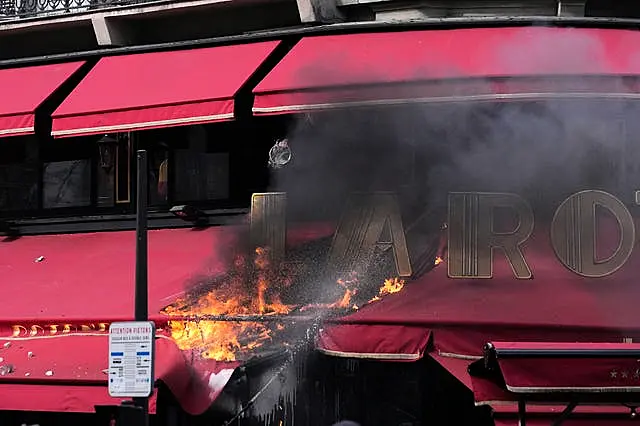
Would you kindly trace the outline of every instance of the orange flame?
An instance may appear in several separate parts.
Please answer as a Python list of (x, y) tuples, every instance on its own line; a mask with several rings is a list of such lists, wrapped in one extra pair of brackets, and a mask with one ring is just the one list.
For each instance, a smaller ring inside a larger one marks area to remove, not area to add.
[(374, 302), (380, 300), (383, 296), (400, 292), (404, 287), (405, 281), (396, 277), (396, 278), (385, 279), (384, 283), (380, 288), (378, 294), (368, 301), (369, 303)]
[[(308, 305), (303, 307), (282, 304), (278, 291), (273, 285), (276, 281), (283, 288), (291, 285), (291, 278), (282, 278), (270, 260), (269, 250), (265, 248), (257, 248), (251, 260), (246, 256), (238, 256), (234, 259), (232, 271), (227, 275), (227, 279), (212, 290), (195, 300), (182, 299), (162, 311), (170, 316), (169, 326), (172, 336), (181, 350), (198, 349), (203, 357), (223, 361), (235, 361), (239, 356), (262, 346), (273, 339), (274, 334), (285, 330), (285, 325), (276, 322), (226, 321), (207, 319), (207, 316), (220, 317), (264, 316), (288, 314), (296, 307), (301, 311), (311, 308), (334, 309), (359, 309), (353, 300), (357, 295), (360, 284), (357, 273), (353, 272), (335, 282), (343, 291), (334, 303)], [(404, 280), (393, 278), (386, 280), (372, 301), (378, 300), (385, 295), (400, 292), (404, 285)], [(171, 320), (171, 316), (187, 317), (187, 319)]]
[(349, 308), (351, 304), (352, 299), (357, 293), (357, 287), (359, 283), (357, 273), (351, 272), (345, 280), (341, 278), (337, 280), (337, 284), (341, 286), (345, 289), (345, 293), (343, 294), (342, 298), (332, 304), (329, 305), (330, 308)]
[[(192, 304), (182, 300), (164, 309), (164, 313), (171, 315), (189, 316), (262, 315), (285, 314), (290, 312), (292, 307), (282, 303), (277, 295), (269, 289), (270, 279), (270, 270), (269, 251), (264, 248), (256, 248), (253, 263), (254, 268), (247, 268), (246, 259), (242, 256), (237, 256), (234, 261), (235, 270), (228, 280), (215, 290), (204, 295)], [(168, 321), (172, 336), (182, 350), (197, 348), (201, 349), (203, 357), (224, 361), (235, 361), (238, 353), (254, 349), (261, 346), (272, 337), (272, 331), (269, 325), (257, 322), (233, 321), (209, 321), (205, 319), (201, 321)], [(247, 289), (246, 283), (250, 282), (249, 271), (256, 272), (256, 289)]]
[(443, 258), (439, 256), (437, 256), (434, 262), (435, 267), (436, 266), (442, 263), (443, 262)]

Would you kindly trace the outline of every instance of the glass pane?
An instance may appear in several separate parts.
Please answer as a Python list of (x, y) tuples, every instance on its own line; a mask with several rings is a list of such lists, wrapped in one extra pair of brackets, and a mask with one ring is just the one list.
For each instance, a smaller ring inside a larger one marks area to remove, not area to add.
[(148, 164), (149, 170), (148, 184), (149, 184), (148, 193), (150, 205), (155, 206), (167, 204), (168, 188), (168, 150), (162, 147), (149, 152)]
[(176, 174), (175, 197), (177, 201), (215, 200), (222, 199), (227, 199), (229, 196), (229, 153), (212, 153), (208, 154), (183, 150), (177, 150), (175, 154)]
[(99, 167), (97, 169), (97, 205), (100, 207), (113, 207), (115, 200), (115, 166), (108, 169)]
[(91, 164), (89, 159), (79, 160), (45, 163), (43, 174), (43, 207), (47, 208), (74, 207), (90, 205), (91, 199)]
[(9, 165), (0, 165), (0, 211), (9, 211), (32, 210), (37, 208), (37, 190), (38, 172), (37, 168), (21, 164), (13, 164)]

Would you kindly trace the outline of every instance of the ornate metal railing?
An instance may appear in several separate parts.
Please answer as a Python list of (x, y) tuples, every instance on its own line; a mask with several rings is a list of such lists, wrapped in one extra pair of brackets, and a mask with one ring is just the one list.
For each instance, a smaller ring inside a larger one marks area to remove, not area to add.
[(153, 2), (158, 0), (0, 0), (0, 21), (27, 18), (54, 16), (120, 6), (132, 5)]

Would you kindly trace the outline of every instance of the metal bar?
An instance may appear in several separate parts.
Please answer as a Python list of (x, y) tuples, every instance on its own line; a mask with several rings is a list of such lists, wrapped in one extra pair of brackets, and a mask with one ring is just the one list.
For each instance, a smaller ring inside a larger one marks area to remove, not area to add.
[(519, 401), (518, 399), (518, 408), (519, 426), (526, 426), (526, 403), (524, 399), (520, 399)]
[[(374, 31), (434, 29), (444, 29), (474, 27), (526, 26), (535, 25), (548, 25), (586, 27), (637, 28), (639, 20), (632, 19), (582, 17), (531, 17), (504, 18), (498, 17), (474, 17), (438, 19), (416, 22), (395, 23), (383, 22), (358, 22), (299, 27), (255, 32), (239, 35), (208, 38), (194, 40), (112, 48), (97, 49), (83, 52), (45, 55), (36, 57), (0, 60), (0, 68), (11, 67), (41, 63), (77, 60), (114, 55), (194, 48), (227, 44), (273, 40), (288, 37), (351, 33), (353, 32)], [(110, 8), (100, 9), (102, 13), (109, 12)]]
[(317, 316), (275, 315), (271, 316), (267, 315), (172, 315), (167, 317), (167, 321), (183, 321), (198, 322), (202, 321), (219, 322), (311, 322), (316, 321), (322, 318), (322, 316)]
[[(148, 202), (147, 191), (148, 187), (147, 178), (147, 153), (144, 149), (137, 152), (137, 172), (136, 229), (136, 259), (135, 282), (135, 321), (148, 321), (148, 249), (147, 218)], [(149, 426), (149, 407), (148, 398), (134, 398), (133, 400), (135, 405), (142, 408), (144, 415), (144, 426)]]
[(135, 321), (148, 321), (148, 252), (147, 229), (147, 209), (148, 205), (147, 192), (147, 152), (141, 149), (137, 153), (137, 197), (136, 220), (136, 260), (135, 293)]
[(551, 426), (561, 426), (565, 420), (567, 420), (577, 406), (579, 404), (576, 402), (570, 402), (557, 419), (552, 422)]

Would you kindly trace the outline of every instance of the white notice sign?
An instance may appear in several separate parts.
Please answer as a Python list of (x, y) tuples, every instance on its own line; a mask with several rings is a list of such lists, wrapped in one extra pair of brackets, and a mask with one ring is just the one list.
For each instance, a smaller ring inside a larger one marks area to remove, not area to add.
[(120, 322), (111, 324), (109, 328), (109, 381), (108, 386), (110, 397), (147, 397), (152, 394), (154, 383), (155, 329), (153, 322)]

